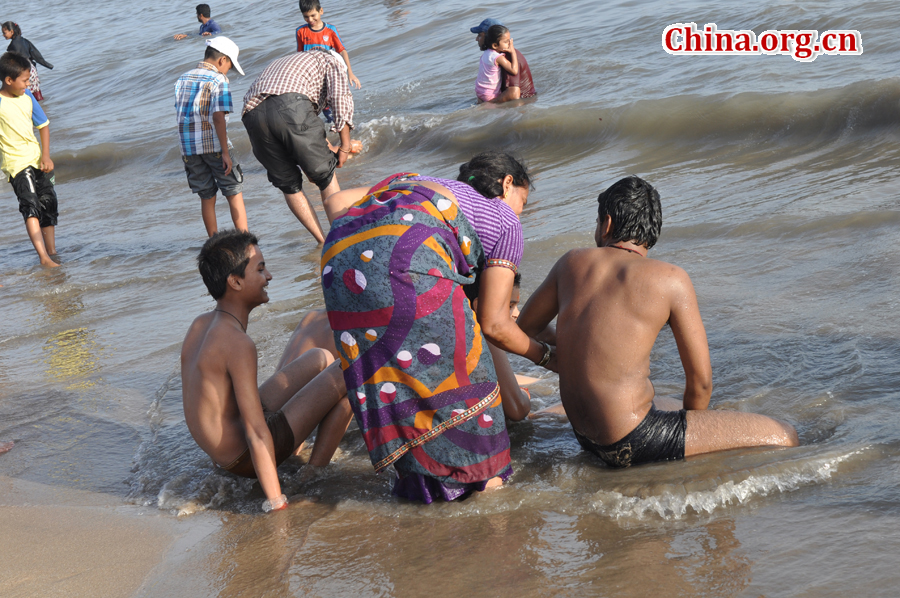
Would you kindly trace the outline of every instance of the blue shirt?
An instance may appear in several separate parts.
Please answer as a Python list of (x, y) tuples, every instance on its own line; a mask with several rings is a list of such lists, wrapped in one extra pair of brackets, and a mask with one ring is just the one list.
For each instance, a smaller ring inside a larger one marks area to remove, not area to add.
[(217, 34), (221, 33), (221, 29), (211, 17), (205, 24), (201, 24), (199, 30), (199, 34), (202, 35), (205, 33), (213, 34)]
[(182, 154), (186, 156), (220, 152), (221, 148), (212, 121), (212, 115), (216, 112), (232, 113), (232, 98), (227, 77), (217, 71), (213, 65), (203, 62), (194, 69), (181, 76), (175, 84), (177, 123)]

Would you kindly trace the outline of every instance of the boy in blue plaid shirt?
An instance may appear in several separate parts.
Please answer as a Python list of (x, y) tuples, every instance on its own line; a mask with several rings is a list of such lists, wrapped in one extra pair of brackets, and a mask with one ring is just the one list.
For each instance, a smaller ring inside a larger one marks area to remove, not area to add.
[(232, 99), (227, 74), (232, 67), (244, 74), (237, 60), (239, 50), (237, 45), (228, 38), (221, 36), (208, 41), (204, 60), (194, 69), (181, 76), (175, 84), (177, 120), (182, 155), (190, 189), (200, 197), (202, 218), (209, 237), (218, 231), (215, 208), (217, 190), (221, 190), (229, 204), (232, 219), (236, 229), (246, 231), (248, 227), (242, 192), (243, 175), (239, 165), (233, 163), (230, 154), (231, 145), (226, 132), (227, 113), (232, 112)]

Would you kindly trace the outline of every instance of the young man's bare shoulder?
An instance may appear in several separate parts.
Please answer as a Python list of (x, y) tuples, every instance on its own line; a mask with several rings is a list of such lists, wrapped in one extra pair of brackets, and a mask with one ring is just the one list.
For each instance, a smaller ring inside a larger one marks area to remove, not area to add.
[(578, 266), (585, 263), (592, 261), (598, 257), (598, 248), (578, 248), (572, 249), (565, 253), (557, 262), (556, 266), (559, 270)]
[(212, 311), (201, 314), (194, 319), (189, 329), (189, 330), (193, 330), (197, 328), (203, 327), (207, 327), (216, 314)]
[(256, 356), (256, 346), (250, 336), (227, 321), (220, 320), (215, 322), (215, 312), (208, 312), (196, 317), (189, 329), (184, 342), (183, 351), (198, 351), (203, 354), (217, 353), (227, 357), (233, 354), (241, 355), (249, 352)]
[(684, 269), (672, 263), (657, 259), (647, 257), (646, 261), (648, 265), (658, 271), (660, 275), (669, 277), (675, 280), (690, 280), (690, 277)]
[(694, 289), (689, 275), (684, 269), (674, 264), (660, 260), (652, 259), (647, 259), (646, 264), (652, 272), (652, 278), (658, 286), (664, 287), (670, 291), (677, 292)]

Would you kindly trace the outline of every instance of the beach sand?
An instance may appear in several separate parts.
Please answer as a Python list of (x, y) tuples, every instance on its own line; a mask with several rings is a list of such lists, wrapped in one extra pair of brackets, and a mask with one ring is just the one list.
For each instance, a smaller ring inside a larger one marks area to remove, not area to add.
[(58, 488), (0, 476), (0, 527), (3, 538), (0, 548), (0, 595), (8, 597), (21, 596), (100, 596), (113, 597), (134, 595), (154, 568), (160, 565), (184, 532), (179, 522), (155, 510), (122, 504), (120, 498), (95, 493)]

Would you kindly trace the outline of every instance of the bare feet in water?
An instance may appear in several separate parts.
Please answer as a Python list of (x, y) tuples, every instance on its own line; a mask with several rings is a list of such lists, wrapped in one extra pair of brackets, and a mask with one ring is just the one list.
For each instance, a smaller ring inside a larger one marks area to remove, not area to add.
[(503, 480), (499, 476), (489, 479), (485, 486), (485, 490), (493, 489), (501, 487), (503, 484)]

